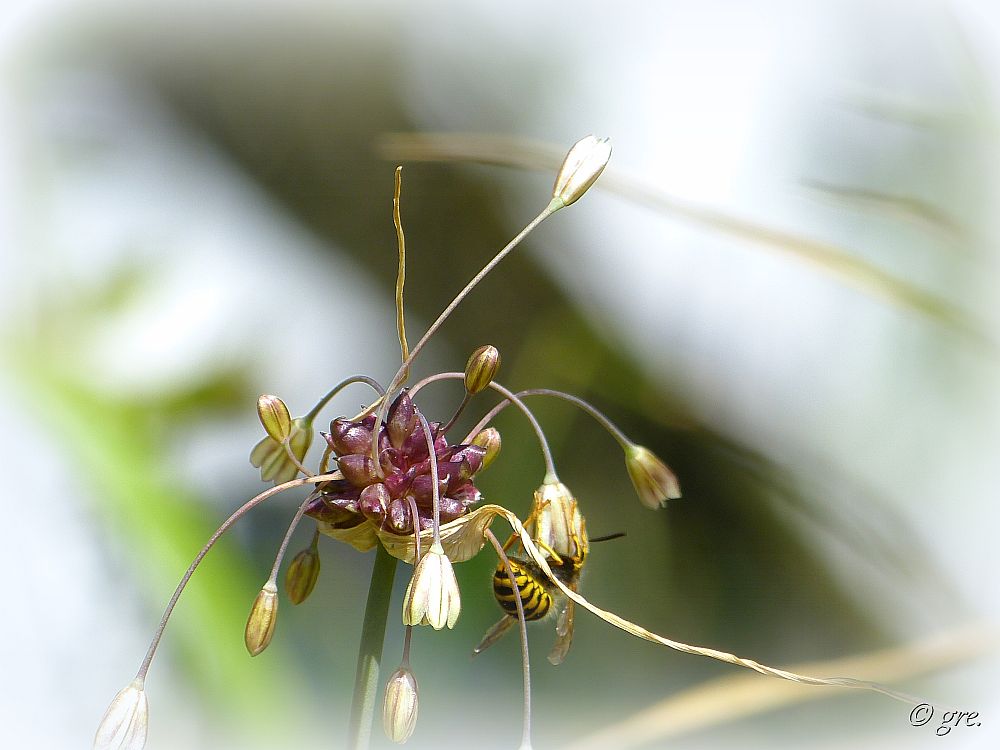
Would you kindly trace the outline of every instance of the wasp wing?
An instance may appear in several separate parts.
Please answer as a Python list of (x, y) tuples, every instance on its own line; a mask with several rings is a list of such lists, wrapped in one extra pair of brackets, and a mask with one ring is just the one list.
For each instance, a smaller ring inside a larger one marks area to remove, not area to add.
[(553, 648), (548, 657), (548, 661), (554, 665), (559, 665), (563, 661), (569, 650), (572, 643), (575, 612), (575, 602), (565, 597), (559, 607), (556, 626), (557, 637)]
[(517, 622), (516, 618), (505, 616), (488, 630), (479, 644), (473, 649), (473, 656), (477, 655), (496, 642), (505, 635), (510, 628)]

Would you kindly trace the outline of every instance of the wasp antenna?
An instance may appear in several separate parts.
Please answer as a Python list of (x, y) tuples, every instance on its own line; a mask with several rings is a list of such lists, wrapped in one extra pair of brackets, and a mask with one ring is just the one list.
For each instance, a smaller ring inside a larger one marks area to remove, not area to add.
[(617, 532), (614, 533), (594, 538), (590, 538), (588, 542), (592, 543), (606, 541), (624, 537), (626, 536), (626, 532)]

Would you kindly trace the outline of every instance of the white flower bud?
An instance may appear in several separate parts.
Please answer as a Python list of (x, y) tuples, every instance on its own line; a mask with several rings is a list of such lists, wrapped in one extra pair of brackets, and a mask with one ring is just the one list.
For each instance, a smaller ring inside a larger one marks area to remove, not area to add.
[(138, 678), (117, 694), (107, 709), (95, 735), (93, 746), (94, 750), (140, 750), (145, 746), (148, 724), (148, 707), (142, 679)]
[(399, 667), (389, 679), (386, 686), (383, 705), (383, 727), (388, 738), (396, 743), (404, 743), (413, 733), (417, 719), (418, 707), (418, 686), (413, 674), (407, 667)]
[(610, 159), (612, 148), (608, 138), (599, 138), (589, 135), (576, 143), (570, 150), (564, 160), (556, 179), (553, 190), (553, 202), (558, 202), (558, 208), (570, 205), (580, 198), (598, 178)]
[(441, 630), (446, 624), (449, 629), (453, 627), (459, 615), (461, 606), (459, 589), (451, 561), (445, 554), (441, 544), (436, 542), (431, 547), (429, 551), (420, 558), (406, 592), (403, 607), (403, 622), (407, 625), (418, 625), (429, 624), (436, 630)]

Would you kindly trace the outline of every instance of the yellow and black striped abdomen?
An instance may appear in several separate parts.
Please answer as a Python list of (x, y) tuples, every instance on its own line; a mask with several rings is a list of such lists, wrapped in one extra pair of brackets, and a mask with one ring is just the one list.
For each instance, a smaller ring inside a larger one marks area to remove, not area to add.
[[(520, 596), (526, 621), (542, 619), (549, 611), (552, 605), (552, 598), (540, 581), (541, 573), (522, 561), (511, 558), (510, 563)], [(503, 610), (512, 617), (517, 617), (517, 595), (513, 589), (504, 564), (501, 561), (493, 575), (493, 589), (495, 597)]]

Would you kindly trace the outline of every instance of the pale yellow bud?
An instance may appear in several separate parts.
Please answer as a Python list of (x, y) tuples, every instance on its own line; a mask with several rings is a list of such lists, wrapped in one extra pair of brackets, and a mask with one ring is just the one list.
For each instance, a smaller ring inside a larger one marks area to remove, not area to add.
[(407, 625), (420, 625), (429, 624), (436, 630), (441, 630), (446, 624), (449, 629), (453, 627), (459, 615), (461, 606), (459, 589), (451, 561), (444, 552), (440, 543), (435, 542), (427, 553), (420, 558), (405, 594), (403, 608), (403, 622)]
[(383, 727), (388, 738), (396, 743), (404, 743), (413, 733), (417, 719), (418, 707), (418, 687), (414, 675), (407, 667), (399, 667), (389, 679), (386, 686), (383, 705)]
[(141, 750), (145, 744), (148, 726), (148, 707), (142, 679), (138, 678), (115, 696), (105, 713), (95, 735), (93, 746), (94, 750)]
[(252, 606), (245, 630), (245, 641), (246, 647), (251, 656), (256, 656), (266, 649), (272, 638), (276, 623), (278, 604), (277, 588), (274, 582), (269, 580), (258, 594)]
[(570, 205), (580, 198), (597, 179), (609, 161), (612, 149), (609, 139), (589, 135), (576, 143), (570, 150), (564, 160), (556, 179), (553, 190), (553, 202), (558, 202), (558, 208)]
[(483, 469), (487, 468), (495, 459), (499, 455), (501, 448), (501, 437), (499, 432), (496, 428), (490, 427), (479, 432), (472, 440), (472, 444), (482, 448), (486, 451), (482, 464)]
[(315, 548), (311, 546), (299, 552), (290, 563), (286, 573), (286, 588), (289, 600), (295, 605), (302, 603), (311, 594), (320, 573), (320, 557)]
[(654, 510), (663, 506), (667, 500), (681, 497), (679, 483), (673, 472), (654, 454), (648, 448), (632, 444), (625, 449), (625, 457), (627, 470), (640, 500), (644, 506)]
[(486, 345), (475, 350), (469, 358), (465, 371), (464, 383), (469, 394), (476, 394), (486, 389), (496, 376), (500, 365), (500, 353), (496, 348), (490, 345)]
[(290, 436), (292, 428), (292, 422), (288, 408), (282, 400), (274, 395), (260, 395), (257, 404), (257, 408), (259, 419), (267, 434), (274, 440), (280, 443)]

